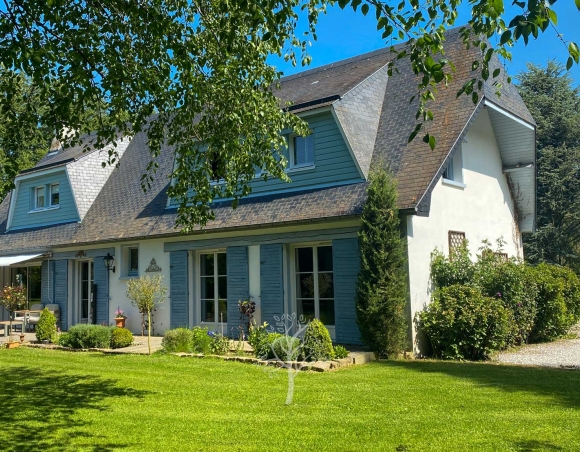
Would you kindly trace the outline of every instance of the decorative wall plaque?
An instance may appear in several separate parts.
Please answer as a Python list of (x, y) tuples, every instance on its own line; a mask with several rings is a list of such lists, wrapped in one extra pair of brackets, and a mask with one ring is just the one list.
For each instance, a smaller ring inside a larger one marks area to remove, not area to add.
[(149, 265), (145, 271), (146, 272), (161, 272), (162, 270), (157, 264), (155, 259), (153, 257)]
[(82, 251), (78, 251), (75, 256), (78, 258), (85, 258), (87, 256), (85, 252), (81, 250)]

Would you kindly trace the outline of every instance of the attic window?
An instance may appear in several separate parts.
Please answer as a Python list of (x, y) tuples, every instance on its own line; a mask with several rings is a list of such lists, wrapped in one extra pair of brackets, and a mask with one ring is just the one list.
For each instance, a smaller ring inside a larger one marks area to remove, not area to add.
[(455, 153), (451, 159), (449, 159), (448, 166), (444, 171), (442, 176), (444, 184), (455, 186), (462, 188), (466, 187), (465, 186), (463, 178), (463, 165), (462, 150), (460, 147)]
[(293, 168), (310, 167), (314, 166), (314, 134), (311, 132), (309, 136), (303, 137), (295, 135), (290, 135), (289, 140), (289, 167)]
[(50, 206), (57, 206), (60, 204), (59, 191), (59, 185), (57, 182), (56, 184), (52, 184), (50, 187)]
[(35, 209), (41, 209), (45, 207), (45, 188), (46, 187), (42, 186), (41, 187), (37, 187), (35, 190)]

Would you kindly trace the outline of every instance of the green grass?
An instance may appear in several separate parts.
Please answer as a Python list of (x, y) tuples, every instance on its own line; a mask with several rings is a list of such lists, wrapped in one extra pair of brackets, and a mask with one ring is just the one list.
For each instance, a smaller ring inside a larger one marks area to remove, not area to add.
[(0, 351), (0, 451), (120, 450), (159, 451), (197, 450), (210, 451), (339, 450), (480, 451), (580, 450), (580, 372), (499, 365), (437, 362), (381, 362), (323, 374), (310, 373), (297, 375), (294, 402), (291, 406), (284, 406), (288, 377), (283, 373), (272, 373), (263, 368), (242, 363), (163, 356), (121, 356), (18, 348)]

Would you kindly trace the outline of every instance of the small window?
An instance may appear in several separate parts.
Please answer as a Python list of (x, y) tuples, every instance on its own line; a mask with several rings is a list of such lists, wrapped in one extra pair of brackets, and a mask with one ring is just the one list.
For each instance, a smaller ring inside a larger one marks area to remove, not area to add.
[(453, 157), (449, 160), (448, 166), (443, 173), (443, 179), (449, 181), (457, 182), (461, 184), (463, 183), (463, 170), (462, 152), (461, 148), (456, 151)]
[(449, 254), (451, 258), (454, 253), (458, 251), (466, 240), (465, 232), (452, 231), (448, 231)]
[(289, 141), (290, 167), (305, 167), (314, 165), (314, 134), (312, 133), (306, 137), (291, 135)]
[(133, 247), (129, 248), (129, 263), (128, 270), (129, 268), (128, 275), (130, 276), (134, 276), (138, 275), (139, 268), (138, 263), (139, 258), (138, 249), (137, 247)]
[(45, 188), (43, 187), (37, 187), (35, 190), (35, 207), (36, 209), (40, 209), (45, 207)]
[(50, 205), (53, 206), (58, 206), (60, 202), (59, 193), (59, 185), (58, 183), (56, 184), (52, 184), (50, 187)]

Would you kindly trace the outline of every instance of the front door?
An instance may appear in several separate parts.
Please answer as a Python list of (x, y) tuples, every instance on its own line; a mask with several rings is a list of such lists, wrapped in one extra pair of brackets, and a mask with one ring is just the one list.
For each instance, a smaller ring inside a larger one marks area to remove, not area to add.
[(79, 281), (79, 294), (78, 298), (79, 302), (78, 310), (79, 314), (79, 323), (94, 323), (94, 308), (95, 310), (93, 285), (94, 277), (93, 261), (80, 261), (78, 269)]

